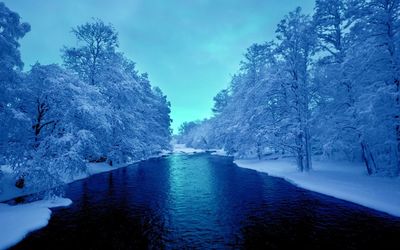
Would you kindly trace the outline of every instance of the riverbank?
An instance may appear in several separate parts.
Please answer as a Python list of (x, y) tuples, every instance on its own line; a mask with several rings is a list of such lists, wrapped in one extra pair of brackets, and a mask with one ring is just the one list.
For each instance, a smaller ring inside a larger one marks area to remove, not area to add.
[(283, 178), (293, 184), (305, 189), (313, 191), (351, 202), (396, 216), (400, 217), (400, 177), (395, 178), (374, 176), (368, 176), (363, 165), (361, 164), (345, 162), (329, 162), (317, 161), (313, 162), (313, 170), (307, 173), (302, 173), (298, 171), (294, 162), (287, 159), (282, 159), (278, 160), (235, 160), (234, 163), (240, 167), (254, 170), (265, 173), (271, 176)]
[[(251, 160), (235, 160), (234, 162), (237, 166), (258, 171), (275, 177), (279, 177), (284, 179), (292, 184), (308, 190), (320, 193), (351, 202), (395, 216), (400, 217), (400, 177), (395, 178), (375, 176), (368, 176), (362, 163), (355, 163), (340, 161), (313, 161), (313, 171), (305, 173), (299, 172), (294, 161), (290, 159), (264, 160), (253, 159)], [(176, 151), (182, 153), (186, 152), (190, 154), (204, 152), (204, 150), (186, 147), (182, 144), (178, 144)], [(212, 150), (214, 155), (226, 156), (226, 152), (222, 150)]]
[[(73, 202), (69, 199), (56, 197), (51, 199), (37, 201), (24, 204), (14, 205), (9, 205), (4, 203), (0, 203), (0, 233), (0, 250), (8, 248), (22, 240), (27, 234), (46, 226), (51, 217), (51, 212), (50, 208), (69, 206)], [(1, 168), (3, 175), (0, 183), (0, 187), (2, 191), (0, 194), (0, 202), (35, 193), (27, 190), (19, 189), (15, 187), (15, 179), (11, 169), (7, 166), (1, 166)], [(114, 166), (112, 167), (105, 163), (87, 163), (88, 170), (86, 174), (76, 177), (66, 184), (82, 179), (87, 178), (95, 174), (111, 171), (127, 165), (128, 164)]]
[(224, 156), (228, 156), (228, 154), (222, 149), (206, 149), (208, 150), (193, 148), (184, 146), (186, 145), (184, 144), (174, 144), (173, 147), (173, 153), (184, 154), (190, 154), (203, 153), (207, 152), (211, 154), (212, 155)]
[(187, 154), (204, 153), (205, 151), (206, 150), (192, 148), (184, 146), (186, 145), (184, 144), (174, 144), (173, 147), (173, 153), (183, 154)]
[[(11, 205), (0, 203), (0, 233), (0, 250), (5, 249), (19, 242), (29, 233), (46, 226), (51, 216), (51, 212), (50, 208), (69, 206), (73, 202), (69, 199), (57, 197), (47, 200), (41, 200), (29, 203), (17, 205)], [(24, 190), (19, 189), (15, 187), (15, 179), (12, 170), (9, 166), (3, 165), (0, 169), (3, 174), (0, 183), (0, 202), (35, 193)], [(139, 162), (140, 160), (117, 165), (111, 166), (106, 163), (87, 163), (87, 173), (77, 176), (65, 184), (84, 179), (96, 174), (107, 172)], [(165, 156), (172, 152), (166, 151), (154, 156), (153, 156), (148, 159)]]
[[(5, 165), (0, 165), (0, 172), (3, 174), (0, 177), (0, 203), (6, 201), (19, 197), (32, 194), (38, 191), (32, 191), (15, 187), (15, 177), (12, 170), (9, 166)], [(115, 164), (112, 166), (104, 162), (98, 163), (87, 163), (87, 172), (83, 174), (76, 176), (64, 184), (68, 184), (75, 181), (87, 178), (95, 174), (112, 171), (122, 167), (137, 163), (143, 160), (138, 160), (120, 164)], [(166, 155), (170, 154), (174, 151), (164, 151), (157, 155), (154, 155), (144, 160), (152, 159), (153, 158), (162, 157)]]
[[(15, 187), (15, 177), (10, 167), (5, 165), (0, 166), (0, 170), (2, 171), (3, 175), (1, 179), (0, 186), (0, 202), (7, 201), (19, 197), (32, 194), (38, 191), (32, 191)], [(135, 163), (136, 162), (121, 164), (119, 165), (111, 166), (106, 163), (87, 163), (87, 171), (85, 174), (79, 175), (67, 182), (66, 184), (82, 179), (90, 177), (92, 175), (100, 173), (114, 170), (127, 165)]]
[(0, 249), (5, 249), (19, 242), (30, 232), (46, 226), (51, 216), (51, 212), (50, 208), (68, 206), (73, 202), (69, 199), (61, 198), (56, 198), (49, 200), (42, 200), (26, 204), (11, 206), (7, 204), (0, 203)]
[[(56, 249), (60, 246), (70, 249), (91, 248), (112, 248), (116, 246), (127, 248), (133, 245), (144, 249), (149, 247), (175, 249), (195, 248), (204, 249), (216, 248), (220, 249), (235, 248), (257, 249), (268, 246), (280, 249), (292, 248), (296, 246), (342, 249), (348, 247), (357, 249), (374, 248), (389, 248), (398, 241), (396, 237), (400, 232), (400, 219), (359, 206), (297, 187), (282, 179), (268, 176), (252, 170), (242, 169), (233, 163), (232, 157), (214, 157), (211, 152), (191, 155), (177, 153), (170, 156), (154, 159), (108, 173), (99, 174), (71, 184), (66, 188), (66, 196), (75, 202), (71, 207), (54, 210), (49, 224), (38, 232), (31, 233), (16, 247), (23, 249)], [(146, 232), (152, 232), (150, 241)], [(69, 229), (74, 233), (66, 233), (65, 229)], [(111, 237), (97, 237), (103, 235)]]

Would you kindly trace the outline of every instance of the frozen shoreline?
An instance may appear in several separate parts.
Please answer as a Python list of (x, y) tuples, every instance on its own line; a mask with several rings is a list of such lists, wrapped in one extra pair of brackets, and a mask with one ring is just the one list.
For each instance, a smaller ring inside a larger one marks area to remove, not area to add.
[[(358, 204), (396, 216), (400, 217), (400, 178), (376, 177), (367, 176), (364, 168), (361, 164), (344, 162), (329, 162), (317, 161), (313, 163), (313, 171), (306, 173), (299, 173), (294, 163), (289, 159), (281, 159), (279, 160), (235, 160), (234, 163), (239, 167), (250, 169), (265, 173), (271, 176), (283, 178), (293, 184), (305, 189), (331, 196)], [(42, 200), (26, 204), (11, 206), (6, 204), (0, 203), (0, 233), (0, 249), (5, 249), (21, 241), (28, 233), (39, 229), (46, 226), (51, 216), (51, 212), (50, 208), (64, 206), (69, 206), (72, 202), (70, 199), (58, 198), (53, 200)], [(134, 163), (136, 162), (126, 163), (127, 164), (116, 165), (112, 167), (105, 163), (92, 163), (88, 164), (88, 175), (77, 177), (73, 181), (90, 177), (91, 175), (111, 171)], [(187, 148), (183, 145), (175, 145), (172, 153), (181, 154), (193, 154), (207, 152), (204, 150), (191, 148)], [(227, 154), (222, 150), (212, 150), (211, 154), (224, 156)], [(3, 165), (3, 171), (9, 171)], [(171, 153), (166, 151), (163, 155)]]
[(313, 170), (307, 173), (302, 173), (298, 171), (295, 165), (292, 161), (287, 159), (283, 160), (235, 160), (234, 163), (240, 167), (254, 170), (265, 173), (271, 176), (283, 178), (293, 184), (308, 190), (320, 193), (351, 202), (399, 217), (400, 217), (400, 178), (380, 177), (367, 175), (362, 164), (343, 162), (329, 162), (317, 161), (313, 162)]
[(187, 147), (183, 144), (174, 144), (173, 147), (173, 153), (180, 154), (192, 154), (201, 153), (205, 152), (205, 150), (192, 148), (188, 147)]
[[(47, 200), (41, 200), (24, 204), (16, 205), (9, 205), (4, 203), (0, 203), (0, 250), (8, 248), (23, 240), (26, 235), (31, 232), (46, 226), (51, 217), (51, 212), (50, 208), (69, 206), (73, 202), (68, 198), (57, 198)], [(3, 170), (4, 175), (1, 183), (2, 193), (0, 193), (0, 202), (13, 199), (24, 195), (28, 195), (32, 193), (22, 191), (14, 186), (15, 181), (12, 177), (11, 170), (8, 166), (0, 166), (1, 170)], [(141, 161), (140, 160), (111, 166), (106, 163), (87, 163), (88, 170), (87, 174), (78, 176), (66, 184), (79, 180), (84, 179), (96, 174), (112, 171)], [(149, 159), (169, 154), (169, 152), (163, 152), (162, 154), (151, 157)]]
[[(20, 241), (24, 239), (27, 234), (31, 232), (47, 226), (48, 222), (51, 217), (51, 212), (50, 208), (68, 206), (73, 203), (70, 199), (62, 198), (54, 198), (56, 199), (44, 200), (40, 200), (24, 204), (10, 205), (4, 203), (0, 203), (0, 250), (8, 248), (16, 244)], [(30, 192), (25, 192), (15, 187), (13, 182), (15, 181), (10, 173), (10, 169), (6, 166), (2, 166), (4, 174), (1, 185), (3, 191), (0, 195), (0, 200), (3, 201), (10, 200), (25, 195), (33, 194)], [(128, 165), (130, 164), (117, 165), (112, 167), (105, 163), (88, 163), (88, 173), (85, 175), (78, 176), (69, 182), (68, 183), (87, 178), (95, 174), (111, 171)]]
[[(400, 177), (390, 178), (392, 177), (368, 176), (362, 163), (354, 163), (339, 161), (313, 161), (313, 170), (307, 173), (302, 173), (298, 171), (294, 161), (290, 159), (266, 160), (251, 159), (249, 160), (234, 160), (234, 163), (239, 167), (255, 170), (259, 172), (266, 173), (271, 176), (282, 178), (291, 183), (302, 188), (351, 202), (395, 216), (400, 217)], [(191, 154), (205, 152), (205, 150), (184, 147), (186, 146), (182, 144), (176, 144), (174, 151), (176, 153), (182, 153)], [(213, 150), (212, 155), (226, 156), (227, 154), (222, 150)]]
[(5, 249), (14, 245), (20, 241), (29, 233), (46, 226), (51, 216), (51, 212), (50, 208), (69, 206), (72, 202), (70, 199), (62, 198), (56, 198), (49, 200), (42, 200), (20, 205), (13, 206), (6, 204), (0, 203), (0, 249)]
[[(33, 192), (29, 192), (28, 190), (19, 189), (15, 187), (15, 180), (12, 174), (12, 171), (10, 167), (6, 165), (0, 165), (0, 170), (2, 170), (3, 174), (2, 178), (0, 180), (0, 203), (19, 197), (36, 193), (37, 191)], [(143, 160), (138, 160), (120, 164), (116, 164), (112, 166), (104, 162), (98, 163), (87, 163), (87, 173), (80, 175), (75, 176), (73, 179), (65, 183), (66, 184), (72, 183), (72, 182), (87, 178), (95, 174), (97, 174), (111, 171), (134, 164), (139, 162)], [(148, 160), (154, 158), (161, 157), (167, 155), (171, 153), (170, 151), (165, 151), (157, 155), (152, 156), (144, 160)]]
[[(3, 171), (4, 175), (1, 180), (0, 187), (0, 203), (19, 197), (36, 193), (38, 191), (32, 191), (21, 189), (16, 188), (14, 184), (15, 184), (15, 178), (13, 177), (11, 169), (7, 166), (0, 166)], [(119, 164), (121, 165), (111, 166), (106, 163), (87, 163), (87, 173), (77, 176), (65, 184), (71, 183), (75, 181), (87, 178), (95, 174), (111, 171), (134, 163), (136, 162), (131, 163)]]

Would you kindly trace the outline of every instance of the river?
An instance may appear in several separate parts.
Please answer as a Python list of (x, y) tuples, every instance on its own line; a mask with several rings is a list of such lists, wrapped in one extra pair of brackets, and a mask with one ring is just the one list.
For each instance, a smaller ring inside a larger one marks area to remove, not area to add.
[(173, 155), (141, 162), (127, 167), (100, 174), (67, 185), (66, 196), (74, 202), (70, 207), (52, 209), (53, 213), (48, 226), (30, 234), (12, 249), (301, 249), (305, 247), (309, 249), (398, 249), (400, 233), (400, 219), (351, 203), (296, 187), (282, 179), (272, 177), (258, 172), (237, 167), (229, 157), (214, 156), (209, 154), (198, 154), (194, 155)]

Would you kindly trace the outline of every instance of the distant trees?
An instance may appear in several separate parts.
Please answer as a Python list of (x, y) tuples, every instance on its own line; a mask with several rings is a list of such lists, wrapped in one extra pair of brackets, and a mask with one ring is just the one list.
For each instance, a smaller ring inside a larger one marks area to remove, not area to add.
[(185, 122), (180, 126), (179, 131), (179, 132), (181, 136), (178, 136), (178, 141), (187, 145), (195, 145), (198, 147), (204, 148), (205, 149), (209, 149), (211, 145), (213, 145), (212, 137), (211, 139), (212, 133), (212, 131), (208, 130), (213, 128), (209, 122), (211, 122), (208, 120), (202, 120), (204, 121), (189, 122)]
[(35, 64), (28, 72), (21, 72), (22, 62), (19, 56), (18, 41), (29, 29), (29, 25), (19, 23), (19, 16), (0, 3), (0, 32), (1, 74), (0, 119), (2, 126), (0, 141), (0, 160), (13, 168), (17, 187), (33, 190), (42, 190), (61, 185), (79, 175), (86, 174), (86, 162), (107, 161), (110, 165), (148, 158), (170, 147), (170, 105), (165, 96), (159, 88), (152, 88), (146, 74), (139, 74), (134, 63), (118, 51), (118, 35), (111, 25), (107, 25), (98, 19), (72, 29), (80, 47), (63, 48), (64, 67), (55, 64), (47, 65)]
[[(250, 46), (241, 63), (241, 69), (233, 78), (229, 87), (215, 97), (214, 117), (196, 125), (196, 129), (192, 129), (189, 138), (203, 137), (208, 139), (208, 147), (224, 148), (231, 154), (237, 157), (261, 157), (272, 154), (295, 156), (300, 171), (311, 170), (311, 158), (317, 156), (331, 159), (360, 160), (364, 162), (367, 174), (400, 175), (399, 150), (400, 109), (399, 100), (399, 47), (400, 9), (398, 0), (317, 0), (313, 17), (302, 14), (300, 7), (288, 14), (279, 24), (276, 33), (278, 38), (274, 41)], [(199, 141), (181, 139), (192, 147), (203, 147)], [(181, 138), (185, 138), (186, 131), (182, 131)]]

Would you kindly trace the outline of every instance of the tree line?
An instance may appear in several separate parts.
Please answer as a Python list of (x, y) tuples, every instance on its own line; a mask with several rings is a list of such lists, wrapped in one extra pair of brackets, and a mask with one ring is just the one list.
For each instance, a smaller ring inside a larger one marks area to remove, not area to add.
[(276, 29), (276, 39), (264, 43), (251, 45), (247, 50), (240, 64), (241, 68), (233, 77), (228, 87), (217, 94), (214, 99), (213, 117), (202, 121), (186, 122), (181, 126), (178, 140), (190, 146), (204, 148), (223, 148), (229, 153), (237, 157), (263, 157), (270, 155), (295, 156), (300, 171), (309, 171), (312, 167), (312, 158), (325, 158), (338, 160), (363, 161), (368, 174), (400, 175), (400, 52), (400, 0), (316, 0), (314, 12), (310, 15), (304, 14), (300, 7), (289, 13), (281, 20)]
[(19, 41), (30, 29), (30, 24), (21, 22), (19, 15), (0, 2), (0, 164), (10, 165), (14, 173), (17, 187), (43, 190), (59, 185), (87, 172), (87, 162), (106, 162), (110, 165), (125, 163), (147, 158), (170, 148), (170, 104), (161, 90), (157, 87), (152, 87), (146, 73), (139, 73), (134, 62), (118, 50), (118, 34), (111, 24), (105, 24), (100, 18), (71, 29), (76, 41), (76, 47), (62, 47), (61, 52), (63, 64), (43, 65), (39, 63), (34, 64), (28, 71), (24, 72), (19, 49)]

